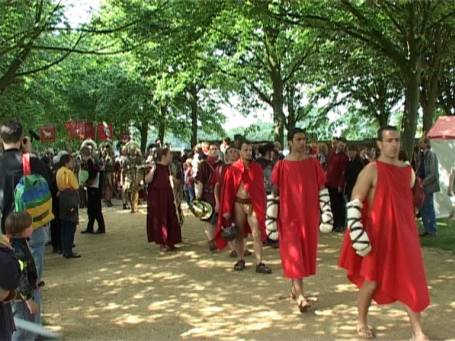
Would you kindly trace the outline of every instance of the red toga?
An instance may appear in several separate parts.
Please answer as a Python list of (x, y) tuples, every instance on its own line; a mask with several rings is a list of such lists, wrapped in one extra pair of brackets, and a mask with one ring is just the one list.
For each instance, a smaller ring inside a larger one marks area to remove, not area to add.
[(417, 227), (415, 221), (413, 199), (410, 185), (412, 172), (410, 167), (400, 167), (376, 161), (377, 175), (376, 191), (369, 212), (365, 205), (362, 220), (371, 242), (372, 250), (367, 256), (363, 257), (358, 256), (352, 247), (348, 230), (345, 235), (338, 265), (346, 269), (349, 280), (358, 287), (362, 286), (364, 280), (374, 281), (378, 283), (373, 298), (378, 304), (386, 304), (399, 301), (410, 307), (415, 312), (419, 312), (425, 309), (430, 303), (428, 290)]
[(173, 193), (169, 178), (170, 174), (168, 166), (157, 164), (152, 182), (148, 185), (147, 212), (147, 232), (148, 242), (154, 242), (161, 245), (173, 246), (182, 241), (181, 236), (181, 228), (177, 218)]
[[(258, 226), (261, 233), (261, 237), (263, 241), (267, 238), (265, 227), (265, 194), (263, 172), (261, 166), (255, 162), (251, 162), (246, 169), (242, 160), (238, 160), (225, 170), (224, 185), (220, 194), (220, 209), (218, 222), (215, 234), (215, 241), (218, 249), (222, 249), (228, 244), (225, 240), (221, 238), (220, 232), (223, 220), (222, 216), (229, 211), (233, 220), (234, 215), (234, 202), (236, 195), (241, 183), (248, 194), (252, 202), (253, 209), (256, 215), (258, 222)], [(245, 234), (251, 233), (251, 229), (245, 221)]]
[(325, 177), (324, 172), (318, 160), (314, 158), (299, 161), (281, 160), (275, 166), (272, 173), (272, 183), (278, 188), (280, 196), (277, 226), (278, 224), (280, 252), (284, 276), (293, 279), (300, 279), (316, 273), (317, 246), (318, 242), (320, 217), (319, 192), (325, 185)]

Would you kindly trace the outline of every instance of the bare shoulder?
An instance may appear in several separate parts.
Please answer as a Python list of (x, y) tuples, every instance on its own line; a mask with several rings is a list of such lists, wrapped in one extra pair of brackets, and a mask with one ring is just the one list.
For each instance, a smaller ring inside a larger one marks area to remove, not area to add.
[(360, 176), (361, 176), (364, 178), (369, 178), (373, 179), (376, 177), (377, 173), (377, 166), (376, 162), (371, 162), (364, 167), (359, 175)]

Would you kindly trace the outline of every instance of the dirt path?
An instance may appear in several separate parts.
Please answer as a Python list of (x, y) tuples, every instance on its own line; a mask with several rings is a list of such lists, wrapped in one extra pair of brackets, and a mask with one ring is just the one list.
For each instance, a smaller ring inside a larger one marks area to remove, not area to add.
[[(347, 282), (344, 272), (336, 267), (341, 235), (331, 234), (322, 236), (320, 243), (318, 275), (304, 281), (307, 293), (319, 299), (313, 311), (302, 315), (288, 299), (289, 283), (283, 279), (278, 251), (271, 248), (265, 248), (265, 262), (274, 269), (273, 275), (261, 275), (254, 273), (253, 258), (247, 259), (247, 269), (240, 274), (232, 271), (233, 260), (224, 252), (213, 255), (208, 252), (199, 221), (188, 215), (183, 230), (184, 243), (177, 253), (160, 254), (157, 246), (146, 243), (145, 228), (145, 206), (136, 216), (121, 210), (118, 201), (115, 207), (104, 210), (107, 227), (107, 235), (82, 235), (77, 231), (76, 245), (83, 258), (67, 260), (50, 253), (46, 254), (44, 302), (46, 322), (56, 330), (60, 330), (66, 340), (252, 340), (353, 339), (355, 335), (355, 288)], [(431, 339), (446, 339), (455, 338), (454, 324), (455, 318), (455, 258), (453, 254), (433, 249), (425, 249), (424, 254), (431, 291), (432, 306), (423, 314), (425, 328)], [(399, 304), (381, 307), (374, 305), (371, 310), (371, 321), (380, 339), (409, 339), (410, 332), (404, 310)], [(85, 220), (86, 214), (82, 210), (81, 217)]]

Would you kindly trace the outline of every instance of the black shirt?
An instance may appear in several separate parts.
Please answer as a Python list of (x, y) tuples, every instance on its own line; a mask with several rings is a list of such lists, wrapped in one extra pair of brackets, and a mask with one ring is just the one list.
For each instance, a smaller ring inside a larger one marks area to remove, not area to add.
[[(22, 162), (22, 153), (17, 149), (7, 149), (0, 156), (0, 198), (1, 220), (1, 229), (4, 234), (5, 232), (4, 223), (8, 214), (12, 212), (14, 208), (14, 191), (17, 184), (23, 175)], [(31, 173), (41, 175), (47, 180), (48, 184), (50, 183), (50, 171), (43, 162), (33, 155), (30, 155), (30, 163)]]

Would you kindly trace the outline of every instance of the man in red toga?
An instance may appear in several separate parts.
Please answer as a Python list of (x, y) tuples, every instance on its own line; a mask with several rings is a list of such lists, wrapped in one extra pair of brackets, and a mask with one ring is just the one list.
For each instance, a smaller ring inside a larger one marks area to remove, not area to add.
[(347, 217), (348, 225), (340, 255), (339, 265), (347, 270), (348, 279), (359, 288), (358, 299), (358, 315), (357, 330), (359, 337), (366, 339), (374, 338), (373, 329), (367, 325), (368, 310), (373, 298), (379, 304), (386, 304), (398, 301), (404, 304), (409, 316), (414, 340), (427, 340), (420, 323), (420, 313), (430, 304), (428, 289), (414, 214), (412, 190), (415, 180), (415, 175), (411, 167), (398, 159), (400, 148), (399, 133), (395, 127), (387, 126), (378, 131), (377, 144), (381, 152), (379, 158), (365, 167), (360, 174), (352, 193), (351, 201), (347, 206)]
[[(324, 232), (330, 232), (332, 228), (333, 217), (330, 207), (329, 193), (325, 187), (325, 179), (324, 172), (317, 158), (312, 157), (307, 153), (305, 132), (297, 127), (289, 133), (288, 139), (290, 154), (283, 160), (278, 161), (272, 172), (272, 182), (280, 197), (277, 221), (278, 223), (280, 254), (285, 278), (291, 279), (291, 297), (297, 301), (297, 306), (303, 314), (311, 305), (303, 293), (303, 278), (316, 274), (316, 267), (318, 236), (318, 227)], [(322, 213), (322, 222), (320, 226), (320, 209)]]
[(240, 271), (244, 270), (245, 266), (244, 254), (245, 248), (244, 236), (251, 231), (254, 242), (254, 249), (256, 260), (256, 272), (268, 274), (273, 271), (262, 262), (262, 242), (266, 240), (265, 221), (265, 192), (264, 187), (263, 174), (261, 166), (252, 160), (252, 144), (247, 141), (242, 141), (240, 151), (240, 160), (236, 161), (227, 169), (224, 180), (224, 190), (223, 197), (220, 208), (220, 212), (223, 218), (227, 222), (233, 220), (238, 227), (240, 231), (235, 241), (236, 251), (238, 259), (233, 270)]
[[(239, 151), (238, 149), (232, 146), (228, 146), (225, 151), (224, 163), (220, 164), (215, 170), (216, 174), (216, 181), (214, 189), (215, 203), (215, 212), (218, 217), (217, 224), (215, 230), (215, 242), (218, 249), (222, 250), (226, 246), (226, 242), (221, 236), (221, 232), (223, 221), (222, 216), (218, 214), (220, 207), (220, 203), (222, 199), (224, 192), (224, 180), (225, 174), (228, 168), (235, 162), (240, 158)], [(233, 241), (228, 243), (231, 250), (229, 256), (233, 258), (237, 258), (237, 254), (235, 248), (235, 244)], [(245, 251), (248, 253), (248, 250)]]

